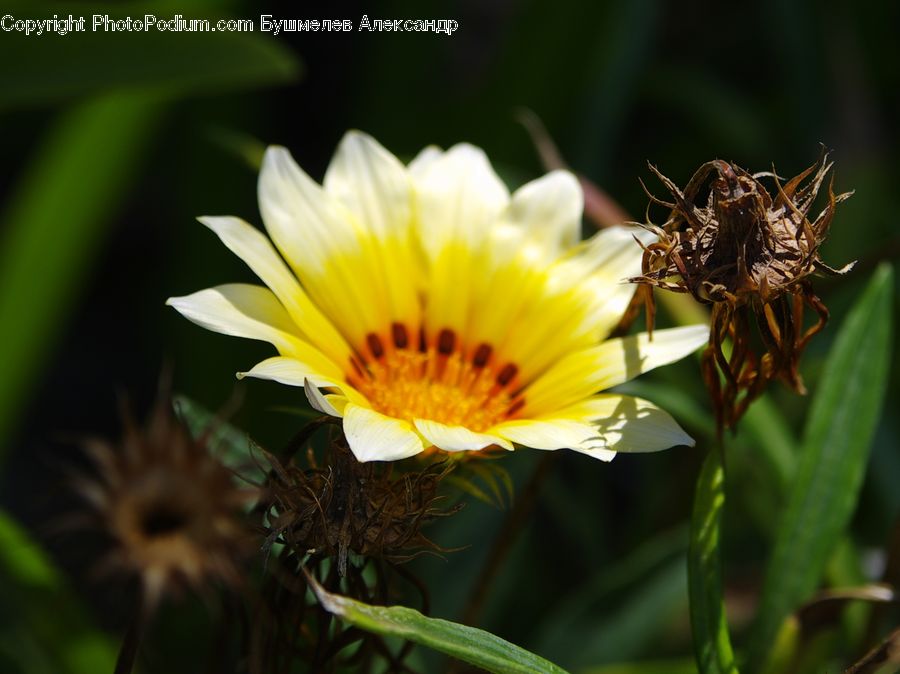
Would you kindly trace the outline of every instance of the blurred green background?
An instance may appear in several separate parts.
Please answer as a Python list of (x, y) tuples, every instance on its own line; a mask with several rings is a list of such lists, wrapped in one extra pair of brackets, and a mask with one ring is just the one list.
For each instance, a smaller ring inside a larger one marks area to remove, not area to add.
[[(88, 537), (55, 534), (53, 524), (76, 505), (63, 487), (61, 466), (81, 461), (63, 434), (118, 435), (115, 391), (128, 391), (141, 411), (149, 407), (163, 363), (173, 364), (176, 389), (213, 410), (225, 404), (236, 388), (234, 374), (270, 354), (267, 346), (203, 332), (163, 305), (167, 297), (253, 276), (193, 217), (233, 213), (257, 224), (255, 158), (266, 143), (285, 144), (308, 172), (318, 179), (346, 128), (364, 129), (405, 160), (426, 145), (468, 141), (483, 147), (512, 188), (541, 174), (542, 167), (515, 111), (527, 107), (540, 117), (573, 168), (591, 178), (638, 217), (647, 204), (637, 178), (649, 181), (648, 159), (680, 185), (705, 161), (719, 156), (749, 169), (792, 176), (815, 161), (821, 144), (834, 151), (836, 191), (857, 191), (839, 210), (823, 258), (835, 267), (859, 259), (849, 278), (817, 283), (835, 323), (811, 343), (802, 370), (812, 391), (835, 330), (879, 260), (900, 254), (897, 206), (900, 95), (899, 4), (884, 2), (605, 2), (461, 1), (430, 9), (410, 0), (365, 7), (356, 3), (306, 3), (292, 10), (262, 10), (252, 2), (4, 4), (2, 13), (23, 18), (107, 14), (254, 18), (253, 34), (83, 34), (30, 36), (0, 32), (0, 190), (0, 507), (11, 515), (0, 548), (0, 671), (89, 672), (108, 656), (109, 645), (94, 624), (118, 638), (128, 617), (128, 601), (88, 576), (98, 546)], [(478, 624), (577, 672), (627, 661), (662, 660), (645, 671), (692, 671), (684, 560), (694, 478), (714, 430), (695, 362), (684, 362), (641, 380), (633, 389), (668, 408), (699, 441), (697, 449), (681, 448), (654, 456), (621, 456), (609, 465), (558, 451), (530, 516), (490, 588)], [(752, 613), (808, 402), (776, 386), (736, 439), (731, 451), (724, 542), (727, 605), (738, 645)], [(878, 575), (900, 510), (900, 448), (896, 416), (900, 387), (895, 364), (850, 541), (856, 575)], [(474, 500), (462, 514), (430, 532), (439, 544), (467, 549), (414, 563), (432, 591), (432, 615), (458, 620), (506, 512)], [(144, 671), (199, 672), (210, 640), (202, 603), (189, 601), (159, 619)], [(259, 33), (259, 14), (314, 19), (449, 18), (460, 22), (456, 33)], [(300, 422), (276, 408), (300, 405), (302, 392), (266, 382), (249, 382), (234, 421), (268, 447), (281, 447)], [(504, 462), (521, 493), (540, 456), (520, 451)], [(857, 655), (852, 642), (841, 637), (829, 648), (835, 667)], [(27, 546), (13, 522), (39, 541), (49, 556)], [(72, 588), (78, 602), (64, 600), (63, 587)]]

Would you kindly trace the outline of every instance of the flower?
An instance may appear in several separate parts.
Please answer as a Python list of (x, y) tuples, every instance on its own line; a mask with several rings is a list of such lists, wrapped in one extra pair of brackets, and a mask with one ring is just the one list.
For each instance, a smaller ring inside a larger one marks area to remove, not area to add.
[(450, 452), (519, 445), (548, 450), (568, 448), (608, 461), (618, 451), (653, 451), (693, 442), (667, 413), (644, 399), (599, 392), (693, 352), (708, 339), (706, 326), (693, 326), (606, 340), (629, 302), (635, 287), (621, 281), (640, 272), (641, 250), (633, 238), (648, 241), (649, 233), (639, 228), (611, 228), (578, 245), (583, 198), (575, 176), (556, 170), (510, 194), (480, 149), (463, 143), (444, 151), (428, 146), (407, 167), (366, 134), (350, 131), (343, 139), (320, 186), (298, 167), (286, 149), (272, 146), (265, 154), (259, 180), (259, 203), (264, 225), (275, 246), (254, 227), (235, 217), (200, 217), (269, 287), (231, 283), (167, 301), (187, 318), (213, 331), (271, 342), (280, 353), (239, 374), (303, 387), (314, 408), (341, 418), (349, 446), (358, 460), (398, 460), (435, 448)]

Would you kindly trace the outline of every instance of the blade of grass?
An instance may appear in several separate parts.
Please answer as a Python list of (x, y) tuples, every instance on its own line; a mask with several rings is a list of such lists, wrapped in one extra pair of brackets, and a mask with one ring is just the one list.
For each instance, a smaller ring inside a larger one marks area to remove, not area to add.
[(508, 674), (565, 674), (565, 670), (540, 657), (485, 631), (449, 621), (427, 617), (415, 610), (400, 606), (387, 607), (370, 605), (342, 596), (329, 593), (308, 574), (307, 579), (323, 608), (345, 621), (367, 631), (382, 635), (399, 637), (428, 647), (492, 672)]
[(721, 517), (725, 499), (724, 484), (724, 473), (719, 448), (714, 448), (706, 456), (697, 483), (691, 525), (688, 565), (690, 612), (695, 653), (700, 674), (737, 674), (725, 613), (722, 586), (722, 571), (719, 547)]
[(0, 510), (0, 669), (7, 671), (3, 663), (15, 663), (15, 670), (24, 674), (42, 674), (47, 671), (62, 674), (80, 674), (84, 672), (112, 672), (116, 657), (116, 648), (105, 634), (93, 627), (85, 611), (44, 552), (12, 518)]
[(7, 448), (6, 438), (40, 372), (41, 363), (71, 305), (74, 294), (99, 247), (102, 232), (125, 195), (162, 110), (162, 100), (158, 96), (137, 94), (114, 94), (89, 100), (64, 113), (51, 129), (31, 163), (2, 220), (3, 239), (0, 254), (0, 373), (0, 447)]
[(758, 671), (763, 664), (782, 623), (792, 610), (811, 595), (821, 580), (828, 560), (855, 508), (886, 386), (891, 347), (891, 305), (892, 269), (884, 265), (877, 270), (865, 291), (842, 325), (823, 371), (820, 386), (812, 402), (797, 472), (784, 517), (779, 528), (764, 583), (760, 606), (749, 644), (748, 662), (751, 671)]

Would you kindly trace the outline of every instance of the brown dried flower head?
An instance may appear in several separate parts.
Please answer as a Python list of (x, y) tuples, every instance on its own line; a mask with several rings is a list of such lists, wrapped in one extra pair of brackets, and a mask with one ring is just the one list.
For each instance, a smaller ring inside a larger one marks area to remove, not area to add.
[[(671, 209), (664, 226), (645, 225), (659, 236), (659, 241), (644, 248), (642, 275), (631, 281), (671, 291), (690, 294), (699, 302), (712, 305), (712, 326), (709, 345), (704, 355), (704, 377), (713, 397), (719, 428), (734, 426), (752, 400), (759, 395), (770, 380), (780, 378), (796, 392), (805, 392), (798, 368), (800, 355), (811, 337), (823, 328), (828, 317), (827, 308), (815, 294), (808, 278), (814, 273), (843, 274), (854, 265), (835, 270), (820, 260), (819, 249), (827, 235), (837, 204), (849, 197), (850, 193), (835, 195), (829, 183), (826, 207), (810, 220), (810, 213), (820, 189), (832, 166), (824, 153), (818, 162), (783, 185), (774, 173), (753, 174), (722, 160), (709, 161), (698, 169), (683, 191), (654, 167), (650, 167), (670, 192), (674, 201), (652, 200)], [(817, 314), (817, 323), (806, 329), (803, 323), (804, 306), (812, 308)], [(734, 343), (730, 357), (725, 356), (723, 344), (729, 336)], [(775, 190), (768, 191), (760, 180), (771, 179)], [(648, 317), (652, 322), (652, 297), (648, 304)], [(754, 322), (758, 338), (751, 335)]]
[(187, 588), (202, 589), (213, 583), (240, 585), (239, 564), (250, 542), (248, 531), (239, 521), (240, 509), (256, 498), (255, 492), (238, 486), (231, 471), (209, 453), (204, 436), (194, 441), (183, 423), (172, 414), (169, 397), (162, 394), (144, 429), (139, 428), (126, 409), (123, 413), (124, 435), (118, 446), (97, 438), (87, 441), (85, 447), (99, 474), (92, 478), (82, 477), (76, 486), (89, 503), (100, 526), (113, 540), (112, 549), (98, 570), (138, 575), (142, 585), (144, 606), (151, 610), (165, 594), (177, 594)]
[(452, 515), (462, 506), (440, 508), (439, 484), (451, 469), (448, 463), (433, 463), (421, 470), (395, 475), (394, 465), (377, 462), (359, 463), (350, 451), (342, 435), (336, 434), (329, 443), (323, 466), (318, 466), (311, 452), (307, 453), (309, 468), (301, 468), (294, 462), (284, 464), (272, 455), (268, 456), (272, 471), (268, 485), (271, 501), (270, 522), (271, 540), (281, 540), (300, 557), (310, 555), (336, 558), (341, 577), (346, 574), (348, 554), (353, 554), (395, 562), (403, 562), (428, 551), (440, 552), (444, 550), (425, 536), (421, 528), (437, 518)]

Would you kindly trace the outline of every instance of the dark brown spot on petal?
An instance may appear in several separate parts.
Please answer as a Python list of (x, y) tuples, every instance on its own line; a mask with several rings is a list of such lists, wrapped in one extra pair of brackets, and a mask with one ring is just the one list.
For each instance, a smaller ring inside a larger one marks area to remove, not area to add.
[(492, 353), (492, 348), (489, 344), (483, 343), (476, 350), (472, 358), (473, 365), (477, 368), (483, 368), (487, 363)]
[(518, 372), (518, 368), (514, 363), (510, 363), (503, 367), (497, 376), (496, 379), (497, 384), (504, 387), (511, 382)]
[(376, 359), (380, 359), (384, 354), (384, 346), (379, 336), (374, 333), (369, 333), (366, 338), (366, 340), (369, 350)]
[(456, 343), (456, 337), (453, 331), (445, 328), (440, 332), (438, 340), (438, 352), (444, 355), (449, 355), (454, 351)]
[(512, 403), (507, 412), (507, 416), (510, 417), (522, 409), (525, 405), (525, 398), (519, 398)]
[(392, 324), (392, 335), (395, 346), (400, 349), (404, 349), (407, 348), (409, 340), (406, 326), (401, 323), (396, 322)]
[(419, 352), (423, 353), (427, 353), (427, 342), (426, 335), (424, 327), (420, 327), (419, 332)]
[(350, 357), (350, 362), (353, 368), (355, 373), (362, 379), (365, 375), (364, 367), (360, 360), (358, 356), (355, 355)]

